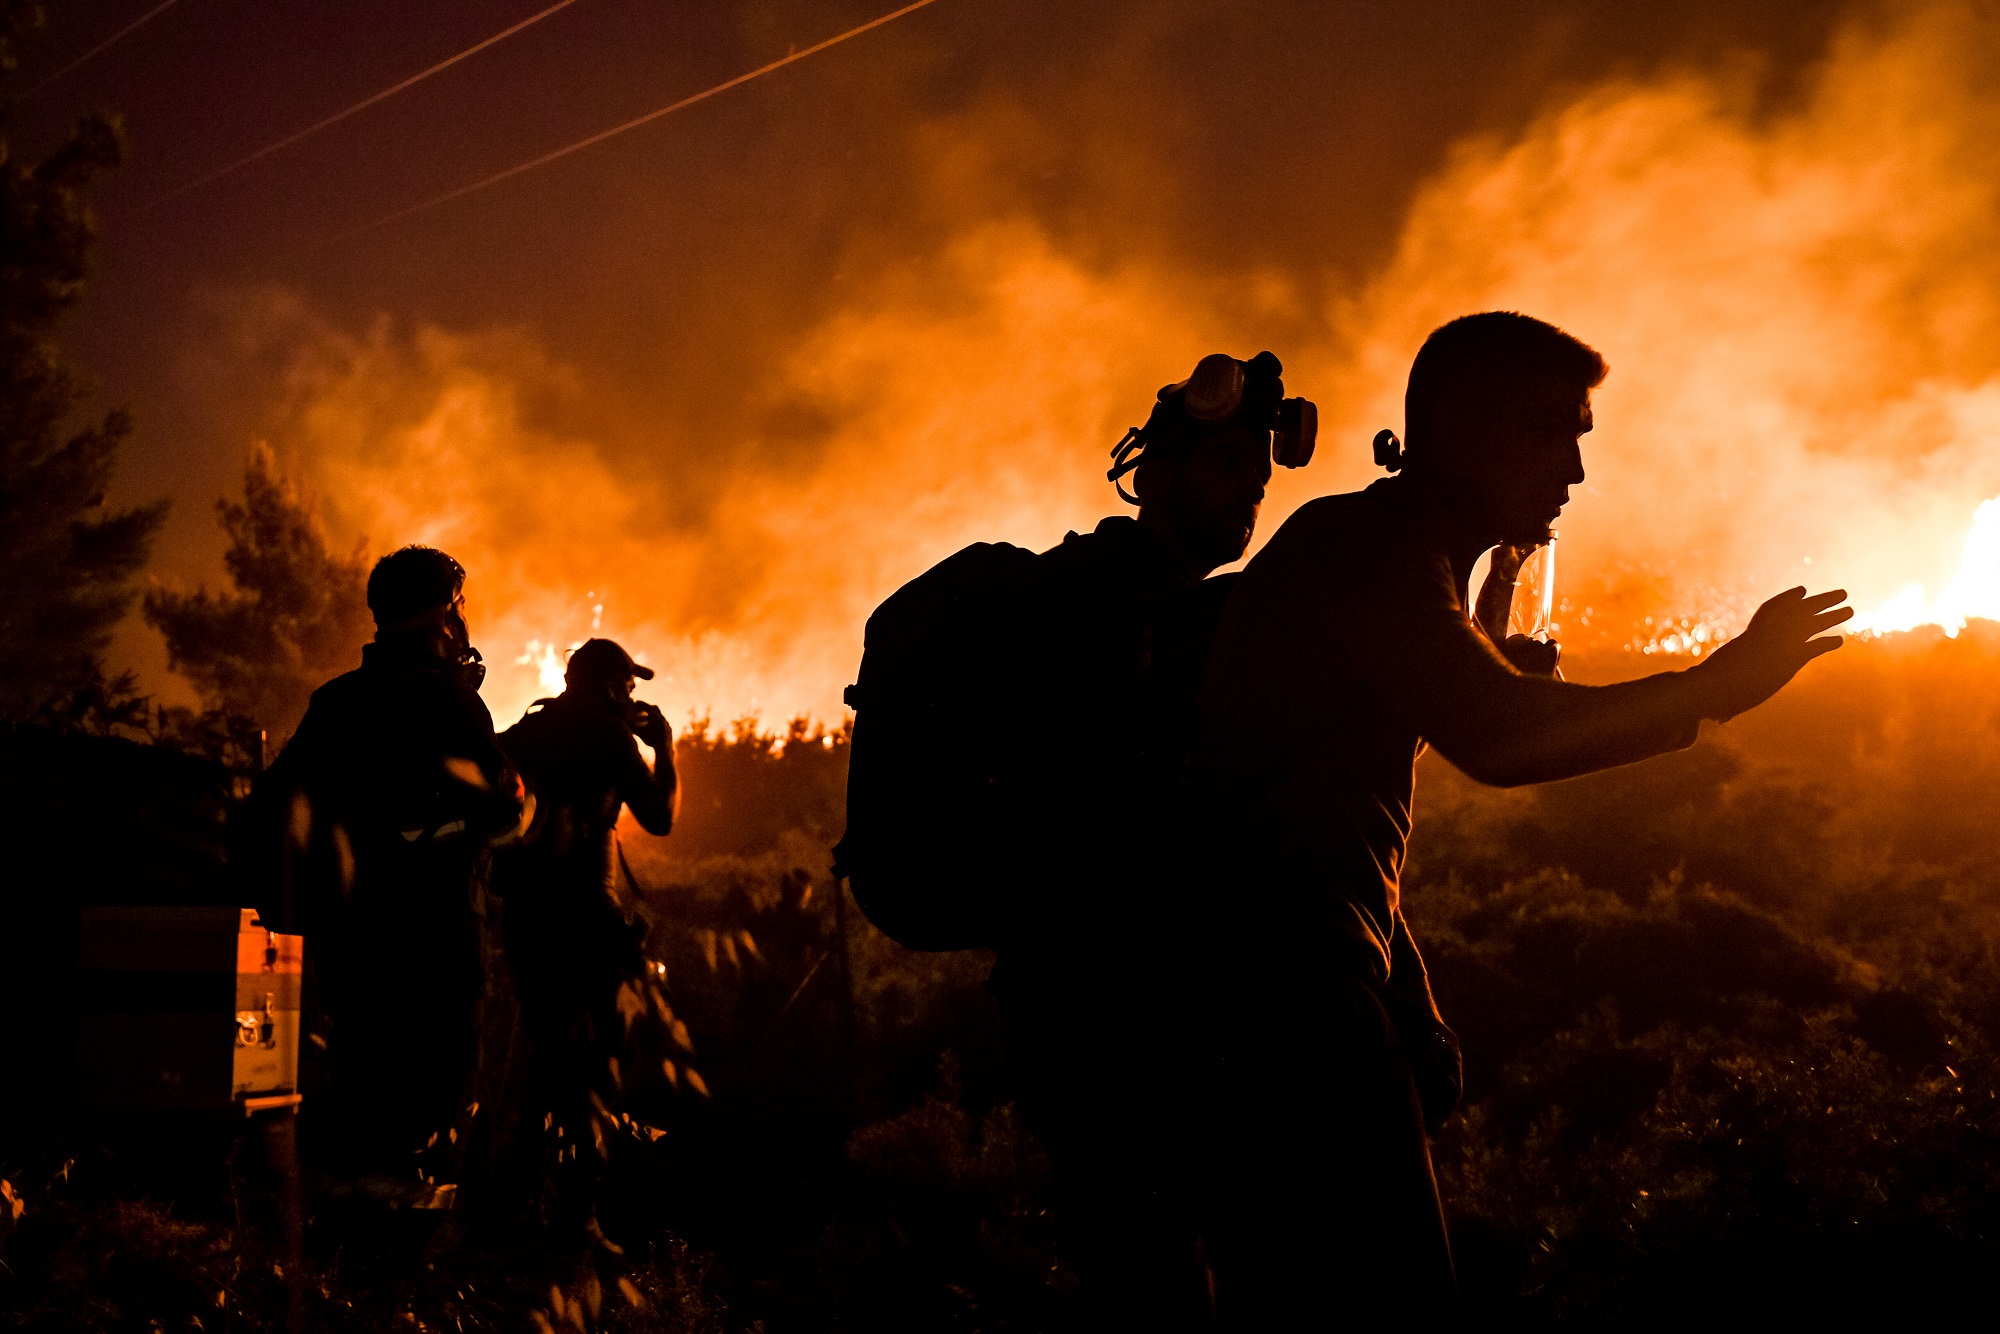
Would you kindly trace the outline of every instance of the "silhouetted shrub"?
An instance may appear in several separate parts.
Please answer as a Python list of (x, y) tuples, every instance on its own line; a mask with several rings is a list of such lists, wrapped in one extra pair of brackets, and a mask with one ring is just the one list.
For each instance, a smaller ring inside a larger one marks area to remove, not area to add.
[(2000, 935), (1996, 702), (2000, 633), (1976, 622), (1958, 641), (1927, 633), (1853, 646), (1809, 674), (1776, 701), (1678, 756), (1528, 792), (1488, 792), (1428, 759), (1406, 903), (1445, 1009), (1466, 1042), (1469, 1106), (1447, 1129), (1437, 1155), (1472, 1311), (1546, 1323), (1656, 1327), (1702, 1322), (1938, 1314), (1966, 1308), (2000, 1247), (2000, 1106), (1991, 1042), (2000, 1014), (1993, 962)]

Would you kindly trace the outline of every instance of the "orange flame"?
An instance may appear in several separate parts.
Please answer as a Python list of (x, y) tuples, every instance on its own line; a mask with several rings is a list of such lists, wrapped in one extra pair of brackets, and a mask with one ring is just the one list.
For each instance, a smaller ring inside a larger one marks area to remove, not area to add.
[(1923, 582), (1914, 580), (1877, 608), (1858, 616), (1853, 624), (1854, 632), (1878, 634), (1911, 630), (1923, 625), (1939, 625), (1948, 637), (1955, 638), (1971, 618), (2000, 621), (2000, 496), (1980, 504), (1965, 540), (1960, 566), (1935, 599), (1927, 599)]

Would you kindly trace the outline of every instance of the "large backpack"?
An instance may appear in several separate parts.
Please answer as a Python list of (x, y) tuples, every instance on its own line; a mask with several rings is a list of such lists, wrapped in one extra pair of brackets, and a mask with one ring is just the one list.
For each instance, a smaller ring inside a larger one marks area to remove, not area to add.
[(1029, 598), (1040, 560), (1033, 552), (1001, 542), (967, 546), (907, 584), (880, 605), (867, 622), (862, 664), (845, 700), (855, 711), (850, 757), (846, 834), (835, 850), (835, 874), (847, 877), (860, 908), (878, 928), (909, 949), (945, 950), (995, 946), (1023, 832), (1019, 811), (1028, 780), (1024, 734), (1033, 710), (1023, 688)]

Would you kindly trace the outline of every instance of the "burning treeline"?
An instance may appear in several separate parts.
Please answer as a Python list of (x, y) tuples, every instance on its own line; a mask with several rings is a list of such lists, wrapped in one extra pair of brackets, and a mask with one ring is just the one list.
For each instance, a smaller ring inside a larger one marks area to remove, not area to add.
[(984, 167), (1044, 130), (1027, 110), (994, 96), (927, 133), (917, 180), (943, 241), (915, 257), (853, 246), (844, 300), (812, 324), (775, 337), (752, 412), (718, 425), (696, 402), (654, 408), (548, 356), (530, 332), (380, 323), (345, 331), (273, 291), (222, 301), (232, 355), (256, 353), (285, 367), (256, 411), (281, 455), (325, 496), (338, 535), (372, 542), (437, 541), (464, 557), (496, 715), (508, 719), (543, 690), (549, 654), (597, 629), (618, 635), (664, 672), (659, 692), (673, 714), (837, 717), (867, 610), (905, 578), (966, 541), (996, 538), (1043, 546), (1113, 508), (1101, 457), (1165, 376), (1211, 348), (1274, 345), (1326, 414), (1321, 463), (1276, 483), (1263, 534), (1305, 497), (1362, 483), (1373, 429), (1401, 423), (1402, 374), (1425, 330), (1468, 309), (1522, 308), (1578, 331), (1612, 362), (1586, 455), (1592, 478), (1565, 518), (1561, 630), (1571, 646), (1697, 652), (1741, 625), (1750, 592), (1794, 582), (1850, 587), (1866, 624), (1885, 629), (1995, 610), (1991, 556), (1952, 587), (1978, 505), (2000, 491), (2000, 105), (1990, 95), (2000, 59), (2000, 21), (1970, 6), (1936, 5), (1846, 21), (1804, 78), (1777, 88), (1746, 61), (1600, 83), (1557, 101), (1516, 136), (1464, 140), (1418, 191), (1388, 259), (1358, 284), (1303, 270), (1192, 271), (1162, 249), (1106, 247), (979, 186)]

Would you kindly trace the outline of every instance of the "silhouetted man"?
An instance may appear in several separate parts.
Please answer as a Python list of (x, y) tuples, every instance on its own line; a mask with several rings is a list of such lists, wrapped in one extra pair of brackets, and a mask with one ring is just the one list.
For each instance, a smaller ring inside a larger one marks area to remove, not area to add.
[(1407, 457), (1400, 476), (1303, 506), (1249, 565), (1230, 596), (1207, 673), (1195, 782), (1218, 836), (1211, 911), (1233, 926), (1222, 951), (1241, 962), (1225, 990), (1218, 1210), (1209, 1233), (1223, 1323), (1256, 1330), (1420, 1322), (1452, 1308), (1452, 1266), (1431, 1168), (1422, 1100), (1455, 1097), (1455, 1048), (1439, 1021), (1399, 907), (1399, 880), (1410, 830), (1414, 761), (1427, 743), (1475, 780), (1505, 786), (1552, 781), (1690, 746), (1703, 719), (1725, 720), (1769, 698), (1808, 661), (1841, 642), (1822, 633), (1849, 617), (1840, 594), (1791, 590), (1763, 604), (1744, 633), (1693, 668), (1610, 686), (1573, 685), (1543, 674), (1554, 662), (1508, 644), (1537, 674), (1521, 672), (1468, 615), (1467, 582), (1475, 561), (1497, 545), (1536, 546), (1584, 476), (1578, 442), (1592, 426), (1590, 393), (1607, 372), (1599, 354), (1553, 326), (1515, 313), (1486, 313), (1454, 321), (1431, 334), (1412, 365), (1406, 400)]
[[(612, 640), (593, 638), (570, 654), (561, 696), (539, 702), (501, 737), (501, 744), (526, 781), (536, 805), (524, 840), (502, 851), (496, 866), (495, 886), (504, 897), (504, 935), (534, 1062), (527, 1125), (551, 1116), (569, 1145), (590, 1145), (591, 1093), (610, 1101), (617, 1093), (605, 1062), (618, 1054), (622, 1027), (614, 999), (622, 983), (639, 977), (645, 965), (639, 938), (617, 891), (615, 829), (621, 808), (628, 807), (643, 828), (657, 836), (671, 832), (678, 796), (670, 729), (658, 707), (634, 699), (635, 680), (655, 676)], [(557, 1222), (580, 1227), (590, 1218), (599, 1164), (587, 1146), (562, 1174)], [(649, 768), (634, 739), (645, 741), (657, 758)]]
[(366, 596), (377, 627), (359, 668), (317, 689), (296, 734), (258, 784), (257, 804), (274, 813), (301, 856), (294, 857), (297, 923), (307, 939), (332, 1071), (331, 1105), (319, 1115), (335, 1172), (369, 1195), (407, 1204), (424, 1190), (419, 1152), (451, 1141), (475, 1063), (478, 1008), (482, 993), (478, 896), (487, 843), (520, 819), (520, 789), (497, 744), (489, 714), (476, 691), (483, 674), (463, 620), (463, 568), (444, 552), (412, 545), (381, 559), (370, 574)]
[[(1191, 379), (1162, 390), (1147, 425), (1122, 443), (1111, 477), (1133, 474), (1139, 515), (1111, 517), (1042, 556), (1031, 607), (1025, 715), (1033, 720), (1037, 786), (1023, 838), (1025, 870), (991, 986), (1002, 1004), (1009, 1060), (1022, 1108), (1052, 1157), (1059, 1234), (1083, 1281), (1092, 1328), (1172, 1329), (1202, 1326), (1208, 1319), (1207, 1277), (1188, 1191), (1183, 1134), (1175, 1113), (1185, 1101), (1183, 1065), (1174, 1045), (1184, 1027), (1171, 960), (1181, 909), (1165, 889), (1178, 881), (1166, 850), (1183, 842), (1175, 833), (1200, 663), (1227, 582), (1205, 577), (1246, 551), (1272, 470), (1274, 434), (1284, 402), (1278, 359), (1267, 352), (1248, 362), (1218, 354), (1204, 359)], [(1290, 416), (1311, 406), (1290, 400)]]

